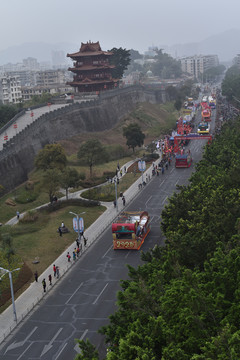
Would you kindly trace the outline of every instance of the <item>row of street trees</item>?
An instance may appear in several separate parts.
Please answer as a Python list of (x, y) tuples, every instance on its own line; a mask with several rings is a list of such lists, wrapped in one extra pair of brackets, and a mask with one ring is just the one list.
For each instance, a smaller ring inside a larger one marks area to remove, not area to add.
[(225, 75), (225, 77), (222, 84), (222, 93), (225, 97), (226, 95), (227, 100), (234, 104), (239, 108), (240, 98), (240, 69), (236, 64), (228, 69)]
[[(110, 323), (99, 331), (106, 336), (106, 341), (109, 345), (109, 350), (106, 356), (106, 360), (133, 360), (137, 359), (152, 360), (200, 360), (231, 359), (236, 360), (240, 358), (240, 334), (239, 325), (240, 311), (239, 304), (240, 234), (240, 209), (239, 205), (240, 193), (240, 149), (239, 145), (240, 131), (240, 118), (236, 121), (222, 127), (222, 131), (210, 146), (207, 145), (203, 159), (197, 166), (196, 171), (191, 177), (189, 185), (178, 187), (178, 192), (173, 195), (162, 214), (162, 229), (166, 237), (166, 246), (162, 248), (157, 246), (141, 256), (145, 264), (135, 269), (129, 266), (129, 279), (122, 282), (122, 291), (118, 293), (118, 311), (110, 317)], [(76, 359), (98, 360), (97, 350), (88, 342), (80, 341), (80, 346), (84, 353), (77, 355)]]

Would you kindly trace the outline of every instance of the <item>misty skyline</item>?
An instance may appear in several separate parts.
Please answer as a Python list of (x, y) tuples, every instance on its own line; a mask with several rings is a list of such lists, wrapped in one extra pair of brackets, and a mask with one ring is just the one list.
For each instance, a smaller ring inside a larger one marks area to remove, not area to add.
[[(78, 50), (82, 42), (93, 41), (99, 41), (104, 50), (114, 47), (133, 48), (143, 53), (150, 46), (156, 46), (182, 44), (201, 41), (211, 36), (234, 28), (239, 29), (240, 0), (228, 0), (225, 4), (216, 0), (195, 2), (188, 0), (168, 0), (167, 2), (159, 0), (150, 0), (146, 2), (139, 0), (94, 0), (87, 2), (76, 0), (42, 0), (38, 2), (30, 0), (12, 0), (2, 4), (2, 14), (0, 26), (1, 34), (0, 51), (13, 46), (18, 46), (24, 43), (41, 42), (52, 44), (63, 42), (78, 44), (78, 48), (71, 51)], [(240, 52), (239, 44), (236, 44), (236, 54)]]

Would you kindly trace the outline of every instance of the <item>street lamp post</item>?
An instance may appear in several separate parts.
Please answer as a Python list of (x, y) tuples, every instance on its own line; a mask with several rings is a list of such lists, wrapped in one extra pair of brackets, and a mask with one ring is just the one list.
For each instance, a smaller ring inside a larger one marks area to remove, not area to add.
[(118, 203), (117, 188), (117, 179), (115, 176), (114, 180), (115, 186), (115, 193), (116, 201), (115, 199), (116, 203), (116, 210), (118, 213)]
[(143, 161), (141, 157), (141, 167), (142, 171), (141, 169), (142, 177), (142, 186), (144, 181), (143, 176)]
[(13, 308), (14, 319), (17, 323), (17, 317), (15, 305), (14, 296), (13, 286), (12, 279), (12, 272), (15, 271), (21, 270), (19, 269), (21, 268), (17, 268), (15, 269), (10, 271), (10, 270), (0, 267), (0, 271), (1, 270), (5, 271), (5, 274), (3, 276), (7, 273), (9, 274), (10, 285), (11, 291), (12, 302)]
[(77, 218), (77, 226), (78, 234), (78, 238), (79, 244), (81, 239), (80, 237), (80, 233), (79, 220), (79, 215), (85, 214), (85, 212), (83, 212), (79, 214), (77, 214), (73, 212), (68, 212), (71, 214), (75, 215)]

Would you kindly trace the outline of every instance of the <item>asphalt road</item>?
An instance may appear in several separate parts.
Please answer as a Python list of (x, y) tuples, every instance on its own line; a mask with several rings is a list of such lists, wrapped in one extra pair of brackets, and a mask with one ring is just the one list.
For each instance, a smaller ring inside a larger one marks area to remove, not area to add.
[[(116, 309), (116, 293), (120, 288), (119, 280), (127, 278), (128, 273), (126, 264), (136, 267), (141, 263), (139, 251), (117, 250), (112, 250), (112, 240), (111, 229), (107, 228), (104, 234), (100, 237), (98, 242), (94, 244), (76, 264), (73, 268), (63, 279), (48, 295), (6, 342), (0, 348), (0, 360), (40, 359), (69, 360), (73, 359), (79, 350), (73, 339), (89, 339), (98, 349), (102, 358), (105, 353), (104, 337), (97, 332), (99, 328), (108, 323), (108, 318)], [(155, 176), (147, 186), (141, 191), (136, 199), (129, 205), (128, 210), (147, 210), (151, 217), (151, 232), (140, 250), (146, 251), (156, 244), (163, 245), (164, 239), (160, 229), (161, 213), (169, 198), (176, 189), (176, 185), (186, 185), (194, 167), (194, 163), (201, 159), (202, 147), (206, 142), (205, 140), (193, 141), (189, 144), (194, 160), (193, 165), (186, 169), (176, 169), (173, 163), (163, 175)]]

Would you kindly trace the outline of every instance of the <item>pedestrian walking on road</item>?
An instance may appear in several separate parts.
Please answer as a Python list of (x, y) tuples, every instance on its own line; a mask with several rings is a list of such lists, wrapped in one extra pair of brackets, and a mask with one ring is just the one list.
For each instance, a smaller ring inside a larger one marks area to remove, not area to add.
[(125, 206), (126, 202), (125, 198), (126, 197), (122, 196), (123, 206)]
[(56, 267), (54, 263), (53, 268), (54, 277), (56, 277)]
[(16, 215), (18, 220), (19, 220), (20, 215), (19, 211), (16, 211)]
[(164, 173), (164, 166), (162, 166), (162, 176)]
[(77, 257), (79, 257), (80, 251), (79, 245), (77, 248)]
[(37, 283), (38, 281), (38, 272), (36, 270), (34, 274), (35, 280)]
[(59, 278), (59, 268), (60, 267), (56, 266), (56, 277)]
[(80, 243), (78, 237), (76, 240), (77, 249), (79, 247)]
[(52, 285), (52, 275), (50, 273), (48, 277), (50, 285)]
[(42, 283), (44, 292), (46, 292), (46, 282), (44, 278), (42, 281)]
[(66, 256), (68, 260), (69, 263), (71, 259), (71, 254), (70, 256), (69, 251)]

